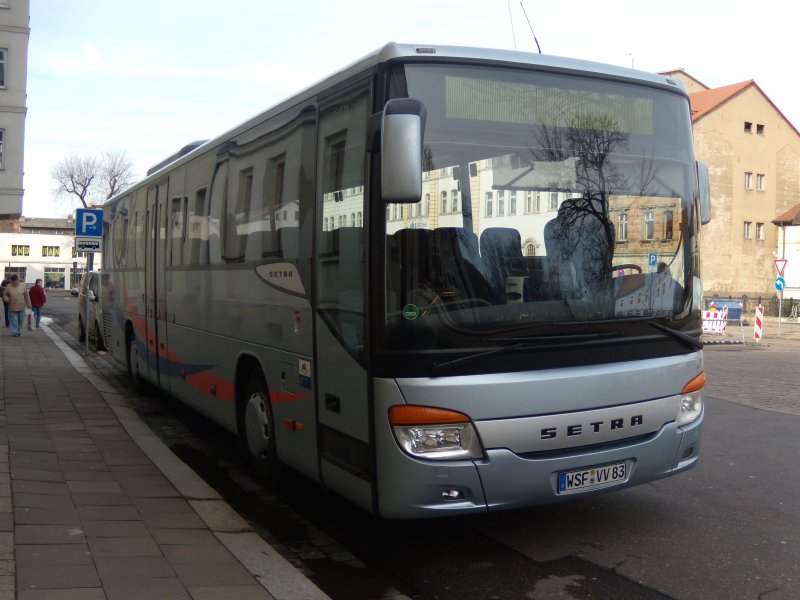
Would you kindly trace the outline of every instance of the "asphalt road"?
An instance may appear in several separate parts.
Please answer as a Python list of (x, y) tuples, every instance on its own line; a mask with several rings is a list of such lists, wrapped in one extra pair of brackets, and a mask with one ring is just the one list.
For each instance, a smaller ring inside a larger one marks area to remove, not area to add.
[[(409, 598), (420, 599), (517, 599), (583, 598), (712, 600), (733, 598), (774, 600), (800, 598), (800, 480), (797, 467), (800, 448), (800, 341), (765, 343), (761, 346), (709, 346), (705, 352), (707, 372), (706, 417), (700, 465), (690, 472), (650, 484), (568, 503), (477, 517), (401, 523), (381, 522), (297, 476), (275, 495), (264, 490), (237, 454), (235, 439), (189, 409), (153, 394), (131, 399), (136, 409), (173, 450), (222, 494), (256, 530), (335, 599)], [(76, 302), (68, 298), (47, 303), (54, 321), (74, 336)], [(128, 386), (120, 370), (111, 374), (118, 386)]]

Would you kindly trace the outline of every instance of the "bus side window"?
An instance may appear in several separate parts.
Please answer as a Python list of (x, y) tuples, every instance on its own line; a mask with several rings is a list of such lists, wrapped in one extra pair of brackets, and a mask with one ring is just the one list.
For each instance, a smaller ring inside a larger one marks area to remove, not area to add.
[(206, 201), (207, 192), (205, 187), (196, 190), (194, 198), (190, 200), (186, 226), (186, 237), (184, 255), (185, 265), (198, 265), (207, 264), (208, 260), (208, 217)]
[(326, 299), (319, 307), (327, 323), (351, 354), (357, 357), (363, 347), (364, 317), (365, 248), (363, 220), (365, 191), (364, 184), (364, 163), (369, 94), (362, 93), (324, 108), (320, 113), (318, 161), (320, 194), (317, 198), (317, 235), (326, 237), (329, 243), (318, 246), (317, 290), (319, 299)]

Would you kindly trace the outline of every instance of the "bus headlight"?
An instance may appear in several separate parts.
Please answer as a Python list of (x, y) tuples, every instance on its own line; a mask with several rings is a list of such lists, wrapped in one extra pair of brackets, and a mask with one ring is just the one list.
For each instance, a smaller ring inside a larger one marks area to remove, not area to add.
[(702, 413), (703, 409), (703, 392), (705, 384), (705, 374), (701, 373), (685, 385), (681, 392), (681, 397), (677, 419), (677, 425), (682, 426), (687, 425), (697, 420)]
[(417, 458), (436, 460), (455, 460), (481, 458), (484, 454), (475, 428), (468, 416), (455, 411), (421, 406), (398, 405), (389, 408), (389, 420), (398, 444), (409, 454)]

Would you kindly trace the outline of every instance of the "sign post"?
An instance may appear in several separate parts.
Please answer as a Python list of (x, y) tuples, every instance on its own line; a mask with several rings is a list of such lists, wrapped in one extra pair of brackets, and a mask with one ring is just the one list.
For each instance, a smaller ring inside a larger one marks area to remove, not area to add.
[[(94, 251), (98, 253), (101, 249), (103, 222), (103, 209), (76, 209), (75, 224), (75, 252), (85, 252), (87, 256), (85, 275), (88, 285), (88, 274), (92, 268)], [(83, 291), (83, 303), (84, 345), (85, 353), (88, 354), (89, 346), (88, 299), (88, 289), (82, 290), (79, 281), (79, 300), (81, 291)]]
[(779, 296), (778, 300), (779, 306), (778, 334), (780, 337), (781, 331), (782, 310), (783, 296), (783, 291), (785, 287), (784, 271), (788, 260), (784, 258), (772, 260), (778, 273), (778, 276), (775, 281), (775, 286)]

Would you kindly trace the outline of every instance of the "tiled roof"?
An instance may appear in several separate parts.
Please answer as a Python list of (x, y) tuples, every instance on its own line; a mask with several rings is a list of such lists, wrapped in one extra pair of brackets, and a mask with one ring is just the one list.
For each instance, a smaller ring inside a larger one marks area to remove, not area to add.
[(784, 225), (789, 226), (796, 225), (800, 225), (800, 204), (797, 204), (781, 215), (772, 220), (772, 223), (776, 225)]
[(744, 82), (707, 90), (690, 94), (691, 114), (692, 122), (695, 123), (744, 91), (751, 87), (755, 88), (789, 126), (800, 136), (800, 132), (797, 129), (763, 91), (754, 80), (749, 80)]
[(744, 82), (730, 85), (718, 88), (710, 89), (690, 94), (691, 110), (691, 116), (694, 123), (752, 85), (758, 87), (752, 79)]

